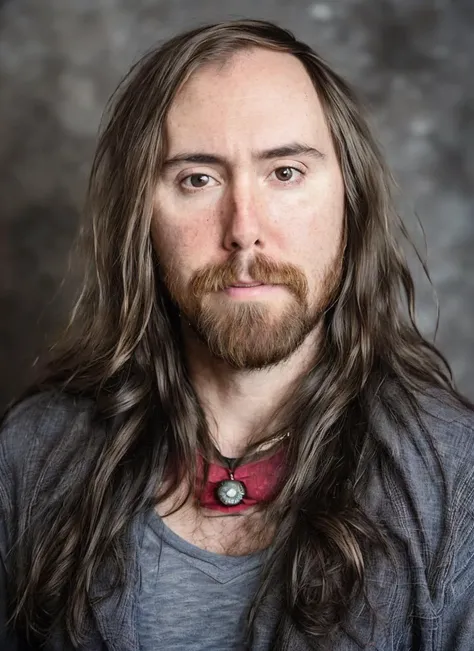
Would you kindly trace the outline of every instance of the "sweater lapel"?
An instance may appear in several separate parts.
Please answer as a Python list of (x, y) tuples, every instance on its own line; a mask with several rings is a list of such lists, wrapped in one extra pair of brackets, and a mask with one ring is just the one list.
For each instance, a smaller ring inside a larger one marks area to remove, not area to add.
[(141, 514), (132, 522), (128, 539), (127, 550), (129, 561), (126, 572), (126, 581), (123, 591), (117, 590), (110, 596), (106, 596), (110, 586), (110, 566), (104, 563), (97, 574), (90, 591), (89, 600), (93, 616), (97, 630), (109, 651), (139, 651), (139, 645), (137, 625), (137, 610), (140, 575), (139, 562), (139, 552), (143, 537), (145, 516)]

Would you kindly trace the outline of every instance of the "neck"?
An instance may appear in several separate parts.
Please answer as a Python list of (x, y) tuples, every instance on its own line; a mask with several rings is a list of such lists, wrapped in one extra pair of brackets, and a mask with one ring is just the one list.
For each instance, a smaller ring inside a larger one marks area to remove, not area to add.
[(249, 371), (233, 369), (224, 362), (213, 357), (207, 348), (188, 328), (183, 331), (190, 378), (209, 424), (210, 432), (220, 453), (227, 457), (239, 457), (244, 453), (248, 445), (256, 441), (256, 433), (266, 433), (269, 429), (279, 427), (274, 415), (297, 385), (302, 376), (307, 373), (314, 364), (318, 333), (316, 331), (310, 334), (299, 348), (286, 360), (269, 368)]

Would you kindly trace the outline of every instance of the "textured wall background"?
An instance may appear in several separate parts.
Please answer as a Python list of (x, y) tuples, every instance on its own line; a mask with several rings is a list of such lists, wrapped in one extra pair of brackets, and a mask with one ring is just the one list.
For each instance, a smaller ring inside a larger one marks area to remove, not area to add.
[[(420, 242), (412, 215), (417, 212), (425, 229), (428, 245), (428, 261), (441, 306), (441, 321), (437, 342), (453, 365), (460, 387), (474, 398), (474, 213), (472, 191), (474, 176), (474, 90), (473, 86), (474, 42), (474, 2), (467, 0), (331, 0), (316, 3), (303, 0), (199, 0), (0, 0), (0, 406), (12, 397), (26, 379), (33, 359), (60, 322), (70, 301), (70, 289), (59, 289), (67, 267), (68, 252), (75, 233), (102, 108), (121, 76), (146, 49), (182, 29), (212, 21), (242, 17), (266, 18), (284, 25), (311, 44), (357, 87), (372, 111), (374, 125), (401, 187), (400, 205)], [(415, 267), (419, 285), (419, 321), (425, 332), (433, 332), (435, 310), (430, 287)]]

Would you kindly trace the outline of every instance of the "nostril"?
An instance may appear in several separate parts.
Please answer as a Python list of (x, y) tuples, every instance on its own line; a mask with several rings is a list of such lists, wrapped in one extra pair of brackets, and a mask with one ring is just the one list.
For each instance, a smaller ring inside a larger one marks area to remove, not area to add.
[(263, 247), (263, 241), (259, 238), (255, 238), (255, 240), (253, 236), (248, 237), (242, 236), (242, 239), (238, 234), (233, 234), (233, 236), (228, 238), (224, 240), (224, 246), (229, 250), (234, 251), (250, 249), (254, 247)]

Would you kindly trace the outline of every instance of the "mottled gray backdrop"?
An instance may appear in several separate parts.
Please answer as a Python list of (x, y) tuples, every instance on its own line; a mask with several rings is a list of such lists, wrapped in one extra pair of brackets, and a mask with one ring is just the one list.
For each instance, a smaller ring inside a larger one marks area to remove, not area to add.
[[(441, 320), (437, 342), (452, 364), (460, 388), (474, 398), (474, 218), (472, 189), (474, 166), (474, 74), (474, 0), (329, 0), (318, 2), (287, 0), (0, 0), (0, 406), (10, 399), (27, 378), (32, 361), (63, 318), (70, 301), (71, 286), (61, 287), (68, 260), (68, 251), (75, 234), (100, 116), (105, 102), (121, 76), (146, 49), (184, 28), (228, 18), (249, 17), (269, 19), (288, 27), (317, 49), (356, 86), (372, 111), (373, 122), (401, 188), (399, 204), (419, 244), (424, 241), (413, 215), (418, 214), (426, 234), (429, 264), (441, 307)], [(435, 305), (429, 284), (423, 280), (418, 266), (413, 268), (419, 283), (419, 324), (428, 333), (433, 333)]]

